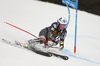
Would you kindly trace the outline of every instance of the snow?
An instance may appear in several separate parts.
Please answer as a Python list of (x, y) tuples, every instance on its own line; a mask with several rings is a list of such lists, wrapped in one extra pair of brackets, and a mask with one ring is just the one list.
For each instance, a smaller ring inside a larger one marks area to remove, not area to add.
[[(67, 55), (71, 58), (67, 61), (63, 60), (59, 58), (53, 57), (47, 57), (40, 55), (37, 54), (33, 52), (17, 48), (14, 47), (6, 44), (1, 41), (0, 42), (0, 66), (56, 66), (54, 65), (59, 66), (100, 66), (100, 29), (99, 31), (100, 25), (99, 27), (100, 21), (100, 16), (95, 15), (82, 11), (78, 10), (78, 18), (77, 41), (77, 52), (75, 55), (73, 52), (74, 46), (74, 42), (75, 24), (75, 9), (70, 8), (71, 18), (69, 25), (67, 29), (68, 33), (65, 42), (65, 48), (71, 53)], [(67, 7), (53, 4), (51, 3), (38, 1), (36, 0), (0, 0), (0, 40), (3, 38), (13, 42), (16, 40), (23, 42), (24, 42), (30, 39), (31, 39), (35, 38), (31, 36), (4, 23), (4, 21), (6, 21), (10, 23), (28, 31), (37, 36), (39, 32), (42, 28), (50, 26), (52, 22), (56, 21), (58, 18), (62, 16), (68, 18), (68, 12)]]

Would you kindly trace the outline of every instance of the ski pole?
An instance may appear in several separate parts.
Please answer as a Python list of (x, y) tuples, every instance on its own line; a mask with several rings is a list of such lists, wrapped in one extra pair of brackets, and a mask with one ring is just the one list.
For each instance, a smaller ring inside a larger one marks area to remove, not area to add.
[(18, 27), (7, 22), (3, 22), (7, 24), (20, 30), (31, 35), (32, 36), (33, 36), (38, 39), (44, 41), (42, 42), (48, 43), (48, 42), (38, 37), (27, 31)]
[[(31, 35), (32, 36), (33, 36), (38, 39), (41, 40), (47, 44), (48, 42), (38, 37), (27, 31), (18, 27), (7, 22), (3, 22), (7, 24), (20, 30)], [(58, 47), (51, 47), (54, 48), (58, 49)], [(48, 48), (50, 48), (49, 45)]]

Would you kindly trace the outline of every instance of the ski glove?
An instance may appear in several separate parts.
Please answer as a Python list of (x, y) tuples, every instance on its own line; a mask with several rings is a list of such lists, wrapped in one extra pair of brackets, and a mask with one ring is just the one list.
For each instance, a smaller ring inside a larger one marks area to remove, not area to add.
[(48, 46), (52, 47), (54, 43), (55, 42), (49, 41), (48, 42)]
[(64, 46), (64, 43), (62, 41), (60, 44), (59, 50), (63, 50)]

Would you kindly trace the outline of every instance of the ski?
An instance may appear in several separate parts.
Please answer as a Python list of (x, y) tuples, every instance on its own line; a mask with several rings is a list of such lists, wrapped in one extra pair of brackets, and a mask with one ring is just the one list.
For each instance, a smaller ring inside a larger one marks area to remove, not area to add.
[(2, 41), (7, 44), (18, 48), (24, 49), (26, 48), (24, 48), (20, 45), (18, 45), (7, 40), (2, 38)]
[(64, 60), (68, 60), (70, 58), (67, 56), (61, 55), (54, 53), (49, 52), (51, 53), (51, 54), (55, 56), (63, 59)]
[[(68, 60), (69, 58), (67, 55), (62, 52), (62, 49), (61, 51), (55, 48), (56, 49), (48, 49), (48, 52), (54, 56), (60, 58), (64, 60)], [(57, 50), (58, 50), (58, 51), (57, 52)]]
[(7, 40), (2, 38), (2, 41), (7, 44), (21, 49), (24, 49), (35, 52), (36, 53), (44, 56), (51, 57), (53, 55), (51, 54), (50, 53), (37, 50), (34, 48), (30, 49), (26, 47), (25, 48), (23, 43), (18, 43), (18, 41), (15, 41), (15, 43), (13, 43)]

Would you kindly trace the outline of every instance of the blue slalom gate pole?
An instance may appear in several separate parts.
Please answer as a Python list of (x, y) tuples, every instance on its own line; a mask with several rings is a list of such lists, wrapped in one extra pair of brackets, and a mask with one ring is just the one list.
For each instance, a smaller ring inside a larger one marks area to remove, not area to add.
[[(63, 3), (66, 4), (66, 5), (68, 9), (68, 22), (66, 28), (66, 30), (68, 26), (70, 21), (70, 10), (68, 5), (65, 0), (62, 0)], [(61, 36), (61, 35), (57, 38), (58, 40)]]
[(76, 44), (77, 32), (77, 9), (76, 11), (76, 16), (75, 27), (75, 36), (74, 47), (74, 53), (76, 53)]
[(68, 26), (70, 21), (70, 10), (68, 4), (66, 4), (66, 5), (68, 9), (68, 16), (69, 14), (68, 18), (68, 22), (66, 28), (66, 30)]
[(75, 36), (74, 47), (74, 53), (76, 53), (76, 44), (77, 32), (77, 14), (78, 10), (77, 12), (78, 8), (78, 0), (76, 0), (76, 5), (77, 3), (76, 8), (76, 15), (75, 26)]

